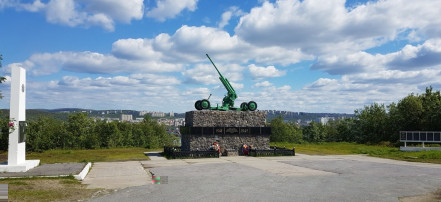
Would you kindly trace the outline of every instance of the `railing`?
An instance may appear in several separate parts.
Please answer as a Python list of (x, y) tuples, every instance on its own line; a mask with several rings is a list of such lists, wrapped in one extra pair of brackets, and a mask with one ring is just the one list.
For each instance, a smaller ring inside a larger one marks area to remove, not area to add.
[(275, 149), (265, 150), (250, 149), (249, 154), (251, 156), (257, 157), (270, 156), (295, 156), (295, 148), (291, 149), (293, 150), (282, 148), (273, 148)]
[(205, 151), (181, 151), (181, 148), (179, 147), (164, 147), (164, 156), (167, 158), (171, 159), (190, 158), (219, 158), (219, 154), (220, 155), (218, 151), (211, 151), (213, 150)]
[(400, 142), (404, 142), (404, 146), (407, 147), (407, 142), (413, 142), (422, 143), (423, 148), (425, 145), (423, 144), (428, 143), (441, 143), (441, 132), (439, 131), (400, 131)]

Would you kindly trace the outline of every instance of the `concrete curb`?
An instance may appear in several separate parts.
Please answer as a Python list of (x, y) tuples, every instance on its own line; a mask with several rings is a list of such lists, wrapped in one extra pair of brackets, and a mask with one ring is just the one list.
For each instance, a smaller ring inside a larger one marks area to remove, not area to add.
[(81, 180), (81, 181), (86, 177), (89, 172), (91, 166), (91, 162), (88, 162), (88, 163), (78, 175), (74, 175), (74, 178), (77, 180)]

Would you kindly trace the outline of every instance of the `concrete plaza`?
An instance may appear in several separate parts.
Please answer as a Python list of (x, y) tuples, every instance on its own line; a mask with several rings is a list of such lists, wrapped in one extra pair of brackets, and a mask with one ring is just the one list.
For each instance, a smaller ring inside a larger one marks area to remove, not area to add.
[[(147, 180), (140, 187), (138, 182), (132, 186), (127, 186), (127, 182), (133, 179), (118, 178), (125, 186), (109, 195), (91, 199), (91, 201), (227, 201), (397, 201), (401, 198), (426, 194), (441, 188), (441, 165), (433, 164), (406, 162), (355, 155), (312, 156), (299, 154), (293, 157), (266, 157), (262, 158), (248, 157), (224, 157), (212, 159), (194, 159), (168, 160), (152, 155), (152, 161), (142, 161), (137, 164), (130, 163), (132, 167), (138, 165), (146, 169), (145, 175), (153, 174), (168, 178), (168, 184), (153, 184)], [(99, 183), (89, 182), (95, 187), (100, 187)], [(92, 168), (91, 174), (95, 170), (100, 168)], [(94, 176), (87, 176), (85, 182), (89, 178)], [(145, 180), (150, 178), (141, 177)]]

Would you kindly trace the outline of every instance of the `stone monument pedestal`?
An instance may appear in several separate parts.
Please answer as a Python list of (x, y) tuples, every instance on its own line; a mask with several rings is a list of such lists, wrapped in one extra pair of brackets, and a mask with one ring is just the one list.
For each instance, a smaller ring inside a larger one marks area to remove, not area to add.
[(242, 145), (245, 144), (250, 145), (255, 149), (270, 149), (269, 144), (269, 137), (271, 133), (271, 128), (266, 126), (266, 116), (265, 112), (257, 111), (221, 111), (202, 110), (198, 111), (194, 111), (186, 112), (186, 123), (185, 127), (181, 127), (181, 150), (184, 151), (208, 150), (211, 145), (215, 142), (218, 142), (222, 150), (223, 154), (234, 155), (238, 155)]
[(26, 141), (26, 112), (25, 101), (26, 95), (25, 91), (26, 87), (26, 73), (25, 69), (18, 67), (13, 67), (11, 70), (11, 77), (10, 110), (10, 120), (14, 127), (13, 129), (10, 129), (9, 137), (8, 154), (8, 160), (7, 165), (0, 165), (0, 172), (24, 172), (39, 165), (40, 160), (25, 160), (26, 152)]

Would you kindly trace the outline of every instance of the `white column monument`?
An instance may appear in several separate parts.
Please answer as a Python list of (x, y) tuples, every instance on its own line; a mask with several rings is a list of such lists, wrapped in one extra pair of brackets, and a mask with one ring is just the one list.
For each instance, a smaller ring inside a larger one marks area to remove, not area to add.
[(26, 70), (20, 67), (13, 67), (11, 70), (11, 82), (10, 105), (10, 119), (13, 124), (13, 128), (9, 134), (8, 161), (8, 165), (0, 165), (0, 172), (24, 172), (39, 165), (40, 160), (25, 160), (26, 152), (25, 132), (26, 130), (26, 106), (25, 108), (26, 100)]

